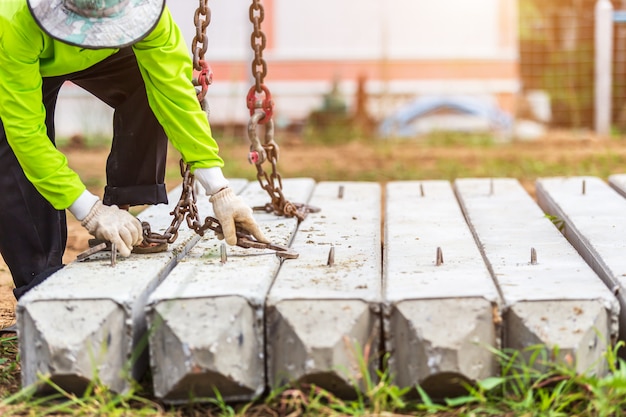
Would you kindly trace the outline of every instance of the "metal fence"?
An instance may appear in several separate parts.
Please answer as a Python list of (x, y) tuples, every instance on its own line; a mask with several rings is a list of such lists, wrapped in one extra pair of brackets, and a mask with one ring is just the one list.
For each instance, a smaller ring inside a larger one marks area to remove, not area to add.
[[(540, 90), (549, 97), (551, 113), (550, 123), (551, 127), (582, 128), (593, 128), (595, 105), (594, 101), (595, 41), (595, 13), (596, 0), (519, 0), (520, 32), (520, 66), (523, 94)], [(621, 130), (626, 130), (626, 23), (613, 23), (611, 110), (610, 117), (612, 126)], [(626, 0), (614, 0), (610, 2), (616, 11), (626, 8)]]

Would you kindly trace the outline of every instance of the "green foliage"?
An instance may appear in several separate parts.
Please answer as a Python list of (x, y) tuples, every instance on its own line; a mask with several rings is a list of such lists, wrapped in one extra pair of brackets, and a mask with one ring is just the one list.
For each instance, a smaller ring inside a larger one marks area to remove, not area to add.
[(362, 141), (372, 140), (373, 136), (370, 132), (354, 123), (350, 117), (341, 115), (325, 115), (310, 121), (306, 124), (302, 133), (303, 141), (308, 144), (320, 144), (331, 145), (351, 142), (355, 140)]
[(54, 392), (46, 396), (37, 395), (37, 388), (33, 386), (26, 387), (15, 394), (5, 399), (0, 402), (0, 410), (8, 410), (11, 414), (4, 415), (19, 415), (26, 412), (30, 415), (38, 416), (51, 415), (97, 416), (124, 416), (128, 415), (139, 416), (152, 416), (163, 413), (163, 407), (157, 403), (138, 395), (134, 389), (124, 394), (112, 393), (106, 386), (96, 379), (89, 384), (83, 394), (79, 396), (73, 393), (68, 392), (59, 386), (47, 376), (40, 375), (40, 384), (44, 384)]
[[(217, 389), (213, 398), (203, 399), (203, 403), (193, 402), (167, 410), (160, 404), (152, 400), (134, 382), (129, 392), (122, 394), (113, 393), (96, 378), (80, 396), (67, 392), (48, 377), (41, 375), (40, 383), (52, 388), (53, 394), (43, 397), (35, 394), (35, 387), (27, 387), (0, 401), (0, 414), (5, 415), (26, 415), (33, 416), (56, 415), (79, 416), (155, 416), (173, 417), (194, 416), (224, 416), (228, 417), (260, 415), (301, 416), (354, 416), (377, 415), (446, 416), (570, 416), (609, 417), (626, 415), (626, 362), (617, 355), (624, 344), (620, 342), (605, 352), (604, 357), (609, 371), (607, 375), (595, 376), (590, 373), (577, 373), (568, 357), (556, 347), (551, 349), (539, 344), (522, 350), (500, 350), (486, 347), (499, 359), (501, 374), (465, 385), (467, 394), (435, 402), (422, 386), (397, 387), (387, 365), (388, 356), (383, 357), (381, 370), (372, 372), (372, 361), (377, 362), (370, 343), (362, 348), (354, 342), (348, 347), (356, 366), (347, 376), (355, 391), (354, 399), (345, 400), (318, 386), (295, 383), (276, 389), (257, 401), (244, 404), (228, 404)], [(414, 389), (418, 399), (409, 399), (408, 394)]]
[(560, 232), (563, 232), (565, 228), (565, 221), (559, 217), (554, 215), (549, 214), (545, 214), (545, 217), (549, 219), (557, 228)]
[(423, 141), (426, 146), (440, 146), (451, 147), (462, 146), (472, 148), (482, 148), (491, 147), (496, 144), (496, 139), (494, 135), (485, 133), (468, 133), (448, 131), (436, 131), (424, 136)]
[(78, 134), (71, 137), (60, 137), (56, 138), (56, 143), (58, 147), (71, 147), (89, 149), (107, 147), (111, 147), (112, 137), (98, 134)]
[(0, 385), (13, 385), (16, 381), (16, 376), (18, 368), (19, 357), (18, 353), (17, 340), (17, 336), (12, 336), (8, 337), (0, 337)]

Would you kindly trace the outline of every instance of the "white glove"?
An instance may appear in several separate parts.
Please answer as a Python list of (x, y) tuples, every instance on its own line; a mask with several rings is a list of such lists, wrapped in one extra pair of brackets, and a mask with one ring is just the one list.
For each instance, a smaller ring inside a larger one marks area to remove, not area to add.
[(114, 243), (121, 256), (126, 257), (130, 256), (133, 246), (139, 245), (143, 240), (143, 234), (141, 222), (136, 218), (126, 211), (119, 209), (116, 205), (109, 206), (103, 205), (100, 199), (93, 206), (87, 215), (80, 224), (84, 227), (96, 238)]
[(194, 172), (195, 177), (201, 185), (205, 188), (206, 194), (210, 196), (229, 186), (229, 182), (224, 176), (222, 171), (220, 167), (213, 167), (211, 168), (197, 168)]
[(269, 243), (269, 241), (260, 230), (252, 215), (252, 209), (238, 196), (234, 194), (231, 188), (227, 187), (218, 192), (210, 197), (209, 201), (213, 204), (213, 208), (215, 216), (221, 225), (224, 236), (218, 236), (219, 239), (224, 238), (229, 245), (235, 245), (237, 242), (236, 229), (236, 225), (244, 229), (251, 234), (259, 241), (265, 243)]

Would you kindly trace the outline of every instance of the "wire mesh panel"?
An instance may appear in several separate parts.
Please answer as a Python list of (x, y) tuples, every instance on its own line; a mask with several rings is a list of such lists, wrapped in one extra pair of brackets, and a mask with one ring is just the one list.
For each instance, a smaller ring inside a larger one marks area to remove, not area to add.
[[(621, 22), (615, 23), (613, 43), (614, 46), (613, 63), (613, 124), (621, 131), (626, 131), (626, 22)], [(626, 1), (613, 2), (616, 12), (620, 13), (626, 10)]]
[[(541, 91), (549, 96), (551, 114), (550, 123), (551, 127), (584, 128), (592, 128), (594, 120), (594, 37), (595, 23), (594, 10), (597, 0), (520, 0), (519, 5), (520, 27), (520, 68), (524, 95), (536, 91)], [(615, 23), (614, 30), (612, 124), (617, 127), (626, 129), (626, 23)], [(611, 1), (615, 10), (625, 9), (625, 1)]]

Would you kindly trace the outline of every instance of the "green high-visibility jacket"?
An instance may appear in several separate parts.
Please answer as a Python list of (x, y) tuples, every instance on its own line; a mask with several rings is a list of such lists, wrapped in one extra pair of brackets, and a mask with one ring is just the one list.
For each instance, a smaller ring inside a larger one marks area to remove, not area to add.
[[(7, 139), (27, 177), (41, 194), (57, 209), (67, 209), (81, 194), (85, 188), (77, 173), (69, 168), (67, 158), (49, 141), (45, 124), (45, 109), (42, 103), (42, 77), (57, 76), (83, 70), (116, 53), (117, 49), (91, 50), (69, 45), (51, 38), (36, 23), (29, 10), (25, 0), (0, 0), (0, 118), (4, 126)], [(142, 40), (132, 46), (145, 84), (150, 105), (172, 144), (181, 154), (184, 161), (190, 164), (193, 170), (200, 168), (223, 167), (223, 161), (218, 155), (218, 146), (212, 136), (206, 115), (199, 105), (192, 82), (192, 64), (183, 38), (167, 7), (156, 27)]]

